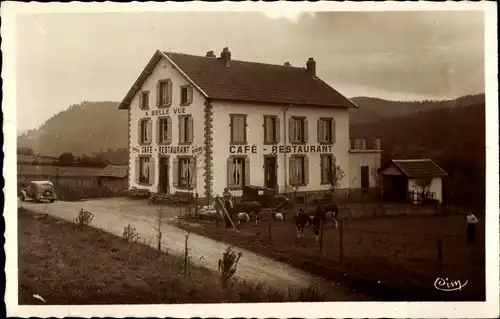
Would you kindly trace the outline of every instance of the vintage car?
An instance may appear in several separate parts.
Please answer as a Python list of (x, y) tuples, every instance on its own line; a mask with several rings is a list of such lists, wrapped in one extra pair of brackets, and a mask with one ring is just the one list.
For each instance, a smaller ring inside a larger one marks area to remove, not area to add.
[(249, 185), (245, 185), (242, 190), (242, 195), (239, 201), (234, 204), (233, 211), (238, 212), (244, 212), (253, 214), (257, 213), (261, 213), (266, 210), (271, 210), (276, 212), (284, 206), (288, 202), (288, 198), (282, 195), (277, 194), (274, 190), (267, 188), (259, 186)]
[(46, 200), (50, 202), (54, 202), (57, 198), (55, 192), (52, 182), (48, 181), (32, 181), (26, 186), (21, 188), (20, 193), (20, 198), (23, 202), (27, 199), (31, 199), (35, 202), (41, 202), (42, 200)]

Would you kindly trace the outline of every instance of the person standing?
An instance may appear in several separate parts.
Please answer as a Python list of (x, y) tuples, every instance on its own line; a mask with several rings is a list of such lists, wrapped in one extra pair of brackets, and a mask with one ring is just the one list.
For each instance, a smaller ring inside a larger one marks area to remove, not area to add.
[[(224, 208), (225, 208), (228, 215), (232, 218), (231, 214), (232, 214), (233, 201), (233, 197), (228, 188), (225, 188), (223, 194)], [(227, 215), (225, 215), (225, 220), (226, 228), (229, 228), (231, 225), (230, 221)]]
[(470, 244), (474, 244), (476, 241), (476, 225), (478, 222), (478, 220), (475, 215), (471, 212), (467, 215), (467, 227), (466, 225), (467, 231), (467, 242)]

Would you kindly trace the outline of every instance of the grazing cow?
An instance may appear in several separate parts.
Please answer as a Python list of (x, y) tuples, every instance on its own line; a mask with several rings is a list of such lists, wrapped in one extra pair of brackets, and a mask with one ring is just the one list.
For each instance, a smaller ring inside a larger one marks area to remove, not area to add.
[(326, 214), (326, 210), (324, 210), (321, 206), (317, 206), (315, 212), (315, 213), (312, 218), (312, 227), (316, 237), (316, 243), (319, 243), (319, 236), (321, 228), (321, 223), (322, 223), (326, 226), (327, 221)]
[(274, 213), (273, 216), (274, 221), (279, 220), (279, 221), (283, 221), (284, 218), (282, 213), (278, 212), (276, 213)]
[(297, 238), (299, 238), (303, 236), (304, 230), (307, 224), (311, 223), (311, 215), (310, 217), (308, 213), (306, 213), (301, 207), (295, 214), (294, 218), (297, 229)]
[(246, 224), (250, 221), (250, 218), (248, 214), (243, 212), (241, 212), (237, 214), (238, 225), (239, 224), (241, 224), (243, 222), (246, 228)]
[[(326, 217), (330, 217), (331, 216), (335, 224), (335, 228), (338, 228), (338, 223), (340, 210), (336, 204), (332, 204), (330, 205), (324, 206), (323, 209), (325, 212)], [(326, 226), (326, 222), (325, 220), (325, 224)]]

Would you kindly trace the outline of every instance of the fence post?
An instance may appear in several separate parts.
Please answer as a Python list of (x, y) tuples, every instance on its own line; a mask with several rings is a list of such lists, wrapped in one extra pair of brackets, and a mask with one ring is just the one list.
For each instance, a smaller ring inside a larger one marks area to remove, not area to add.
[(343, 249), (343, 231), (344, 221), (345, 220), (341, 219), (339, 221), (339, 257), (340, 263), (343, 263), (343, 258), (344, 254)]
[(438, 239), (437, 242), (437, 273), (439, 278), (442, 274), (443, 256), (443, 252), (442, 243), (441, 239)]
[(268, 238), (269, 242), (272, 242), (272, 221), (270, 221), (268, 225)]
[(320, 239), (319, 237), (320, 241), (319, 246), (320, 250), (320, 254), (322, 253), (323, 243), (323, 224), (324, 226), (323, 220), (320, 220)]
[(199, 196), (197, 192), (196, 191), (195, 198), (195, 217), (197, 221), (198, 219), (198, 202)]

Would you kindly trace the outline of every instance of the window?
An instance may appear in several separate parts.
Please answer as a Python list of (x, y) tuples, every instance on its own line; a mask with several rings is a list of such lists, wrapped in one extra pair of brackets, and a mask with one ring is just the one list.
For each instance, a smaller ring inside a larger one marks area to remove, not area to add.
[(192, 103), (193, 95), (193, 91), (191, 86), (187, 85), (188, 86), (182, 86), (181, 89), (181, 105), (189, 105)]
[(151, 119), (141, 119), (139, 122), (138, 130), (139, 142), (141, 144), (146, 144), (151, 143), (152, 139), (152, 126)]
[(321, 156), (321, 184), (331, 184), (335, 179), (335, 168), (334, 159), (333, 155), (325, 154)]
[(193, 142), (193, 119), (191, 115), (180, 115), (179, 118), (179, 144), (189, 144)]
[(233, 156), (228, 159), (227, 166), (227, 183), (229, 188), (234, 190), (235, 189), (241, 189), (244, 185), (248, 185), (250, 181), (250, 165), (248, 157), (240, 156)]
[(174, 159), (173, 174), (174, 172), (173, 181), (174, 187), (181, 188), (196, 188), (197, 183), (196, 180), (196, 158), (188, 156), (180, 156)]
[(290, 142), (293, 143), (306, 143), (308, 140), (308, 130), (307, 119), (304, 117), (291, 117), (289, 123), (289, 128)]
[(294, 155), (289, 158), (290, 163), (290, 184), (293, 186), (306, 186), (309, 182), (309, 170), (308, 166), (309, 166), (307, 157), (302, 155)]
[(231, 114), (230, 117), (231, 142), (231, 144), (246, 144), (247, 142), (246, 126), (247, 126), (246, 122), (247, 116), (242, 114)]
[(140, 94), (139, 101), (139, 105), (140, 109), (149, 109), (149, 91), (142, 91)]
[(331, 118), (320, 118), (318, 121), (318, 142), (324, 144), (333, 144), (335, 141), (335, 123), (333, 119)]
[(152, 185), (154, 182), (155, 171), (154, 160), (151, 156), (140, 156), (136, 158), (136, 170), (135, 174), (136, 178), (136, 183), (141, 184)]
[(266, 116), (265, 114), (264, 119), (264, 143), (267, 144), (274, 144), (279, 142), (280, 138), (280, 125), (279, 118), (276, 116)]
[(167, 79), (168, 80), (162, 80), (157, 83), (157, 107), (161, 108), (162, 107), (167, 107), (171, 105), (172, 99), (172, 84), (171, 80)]
[(172, 122), (170, 117), (159, 117), (157, 121), (157, 133), (158, 131), (157, 139), (158, 143), (165, 144), (171, 143), (172, 137), (171, 135), (172, 131)]

